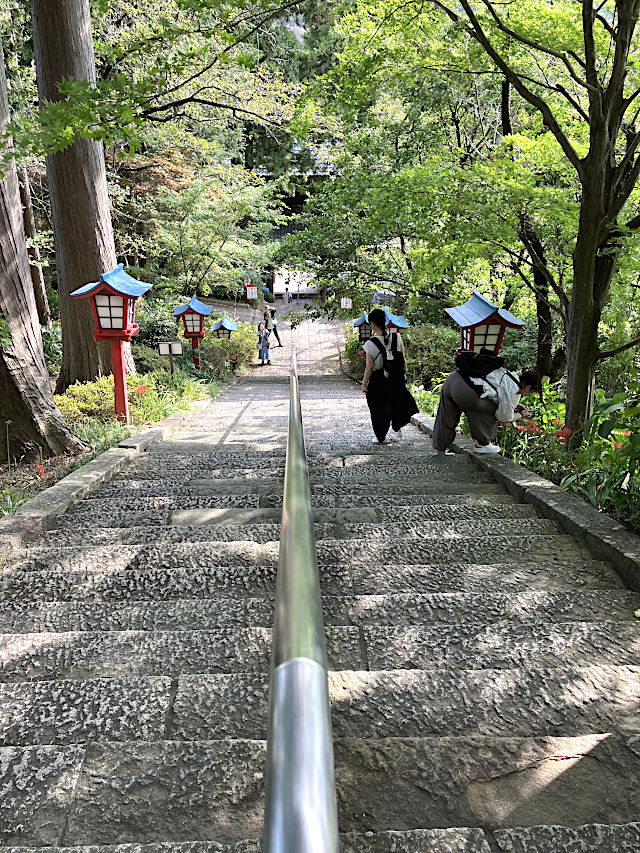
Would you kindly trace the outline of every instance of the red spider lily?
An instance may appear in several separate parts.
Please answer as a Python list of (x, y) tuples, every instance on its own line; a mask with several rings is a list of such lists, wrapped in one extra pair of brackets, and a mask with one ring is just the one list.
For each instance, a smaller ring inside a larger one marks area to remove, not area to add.
[(516, 423), (515, 427), (518, 431), (522, 432), (526, 432), (526, 428), (523, 425), (517, 424)]
[(613, 444), (614, 449), (618, 450), (619, 449), (623, 447), (623, 444), (621, 443), (617, 443), (617, 442)]
[(145, 385), (138, 385), (135, 389), (135, 393), (138, 394), (143, 394), (148, 390), (149, 386)]
[(522, 421), (523, 424), (529, 427), (531, 427), (535, 426), (535, 422), (534, 421), (529, 419), (526, 419)]
[(560, 443), (566, 446), (567, 442), (567, 438), (562, 436), (558, 438), (559, 443)]
[(534, 435), (541, 435), (541, 430), (539, 426), (533, 425), (528, 428), (528, 433)]
[(236, 361), (237, 359), (236, 355), (231, 354), (230, 358), (232, 361)]
[(622, 431), (621, 435), (622, 434), (624, 436), (629, 436), (631, 435), (631, 431), (629, 430), (625, 430), (627, 431)]
[(569, 427), (564, 427), (564, 428), (555, 432), (555, 435), (559, 438), (569, 438), (574, 433)]
[(36, 463), (35, 467), (38, 474), (41, 479), (44, 479), (45, 474), (43, 466), (39, 463)]
[(553, 425), (561, 427), (563, 426), (563, 421), (557, 418), (553, 418), (551, 422)]

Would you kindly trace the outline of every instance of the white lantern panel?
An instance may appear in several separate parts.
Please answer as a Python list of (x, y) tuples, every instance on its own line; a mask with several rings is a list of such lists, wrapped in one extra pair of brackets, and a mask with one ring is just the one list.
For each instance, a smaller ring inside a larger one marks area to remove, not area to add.
[(499, 324), (490, 324), (488, 327), (488, 333), (494, 335), (498, 336), (502, 328), (503, 327)]
[(183, 346), (181, 342), (171, 342), (170, 346), (172, 355), (183, 355)]
[(105, 329), (123, 329), (124, 301), (123, 297), (110, 294), (100, 294), (95, 296), (95, 301), (99, 322), (100, 328)]
[(499, 336), (498, 334), (488, 334), (486, 340), (487, 346), (495, 346), (497, 344)]
[(185, 322), (186, 328), (188, 332), (199, 332), (201, 328), (200, 317), (196, 315), (187, 315), (185, 318)]
[(158, 345), (158, 350), (160, 355), (169, 355), (170, 349), (170, 342), (159, 342)]
[(134, 324), (135, 302), (133, 299), (130, 299), (128, 303), (128, 326), (132, 326)]

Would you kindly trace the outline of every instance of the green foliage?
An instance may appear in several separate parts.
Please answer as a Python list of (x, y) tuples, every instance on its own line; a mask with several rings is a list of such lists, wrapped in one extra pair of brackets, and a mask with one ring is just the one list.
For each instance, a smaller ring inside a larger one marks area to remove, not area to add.
[[(146, 374), (150, 373), (161, 374), (165, 374), (170, 371), (169, 357), (160, 355), (157, 349), (144, 345), (132, 344), (132, 353), (138, 374)], [(167, 341), (167, 338), (162, 339)]]
[(177, 327), (176, 320), (171, 313), (178, 303), (160, 292), (144, 299), (140, 299), (136, 308), (136, 321), (139, 326), (139, 331), (134, 340), (133, 346), (154, 347), (158, 342), (175, 340)]
[(16, 514), (17, 509), (31, 496), (26, 490), (20, 487), (10, 487), (0, 490), (0, 517)]
[(256, 347), (256, 329), (252, 324), (239, 322), (236, 331), (232, 333), (231, 339), (223, 338), (217, 338), (213, 332), (208, 331), (203, 340), (201, 346), (202, 369), (211, 373), (221, 379), (227, 379), (234, 373), (250, 364), (255, 355)]
[(41, 328), (45, 361), (48, 370), (51, 375), (57, 374), (60, 370), (62, 362), (62, 331), (60, 323), (55, 321), (51, 327), (43, 326)]
[(448, 373), (455, 369), (455, 352), (459, 345), (460, 337), (459, 332), (449, 327), (429, 325), (411, 327), (403, 332), (402, 336), (405, 344), (405, 355), (407, 366), (407, 374), (410, 381), (428, 390), (432, 387), (434, 381), (444, 373)]
[[(208, 396), (215, 390), (189, 376), (184, 371), (176, 371), (175, 376), (164, 381), (166, 375), (146, 374), (139, 377), (127, 377), (127, 382), (130, 416), (133, 423), (138, 424), (153, 422), (166, 417), (173, 411), (186, 408), (193, 400)], [(93, 382), (76, 383), (68, 388), (63, 395), (54, 395), (54, 400), (67, 424), (72, 426), (89, 418), (105, 422), (115, 418), (113, 376), (109, 375)]]
[(8, 326), (5, 320), (0, 316), (0, 347), (8, 347), (11, 343), (11, 337)]
[[(136, 431), (136, 426), (124, 424), (114, 419), (105, 421), (90, 417), (76, 421), (73, 425), (73, 432), (93, 449), (92, 457), (107, 450), (133, 435)], [(82, 464), (90, 460), (83, 457)]]
[(345, 357), (349, 365), (349, 372), (361, 379), (364, 373), (366, 362), (366, 357), (360, 341), (358, 335), (352, 332), (346, 340), (345, 349)]

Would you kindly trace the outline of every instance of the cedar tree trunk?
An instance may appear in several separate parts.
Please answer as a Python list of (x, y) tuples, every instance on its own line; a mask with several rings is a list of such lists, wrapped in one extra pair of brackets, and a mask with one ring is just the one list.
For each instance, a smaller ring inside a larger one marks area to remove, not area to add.
[(32, 245), (28, 247), (28, 254), (30, 261), (30, 270), (39, 321), (42, 326), (51, 326), (51, 315), (47, 297), (43, 273), (40, 264), (40, 254), (37, 246), (33, 242), (37, 236), (29, 180), (26, 167), (22, 167), (19, 184), (23, 213), (23, 221), (26, 237), (32, 241)]
[[(41, 331), (34, 297), (21, 212), (16, 163), (12, 160), (0, 185), (0, 316), (7, 323), (11, 342), (0, 349), (0, 459), (24, 457), (37, 460), (41, 451), (44, 456), (81, 451), (86, 446), (67, 429), (53, 400), (43, 353)], [(0, 135), (4, 136), (8, 119), (7, 87), (2, 53), (0, 47)]]
[[(86, 283), (99, 280), (101, 274), (114, 268), (117, 263), (108, 196), (103, 143), (79, 138), (67, 149), (47, 156), (47, 174), (50, 193), (57, 266), (61, 321), (63, 336), (63, 360), (56, 390), (61, 391), (76, 381), (90, 381), (111, 369), (109, 348), (107, 344), (96, 345), (92, 334), (93, 322), (88, 299), (73, 300), (69, 294)], [(63, 100), (57, 85), (64, 79), (96, 81), (89, 0), (32, 0), (34, 47), (40, 105)], [(129, 372), (135, 372), (129, 346), (125, 345)]]

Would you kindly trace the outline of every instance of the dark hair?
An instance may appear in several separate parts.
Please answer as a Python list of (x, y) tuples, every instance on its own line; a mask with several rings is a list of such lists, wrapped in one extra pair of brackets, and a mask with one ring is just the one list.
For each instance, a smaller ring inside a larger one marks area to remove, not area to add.
[(526, 386), (530, 386), (533, 391), (538, 393), (542, 404), (543, 398), (542, 394), (543, 390), (541, 374), (534, 370), (527, 370), (522, 372), (519, 378), (520, 387)]
[(383, 310), (377, 308), (368, 313), (368, 320), (369, 324), (374, 324), (380, 328), (384, 331), (386, 324), (386, 316)]

